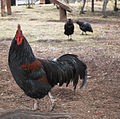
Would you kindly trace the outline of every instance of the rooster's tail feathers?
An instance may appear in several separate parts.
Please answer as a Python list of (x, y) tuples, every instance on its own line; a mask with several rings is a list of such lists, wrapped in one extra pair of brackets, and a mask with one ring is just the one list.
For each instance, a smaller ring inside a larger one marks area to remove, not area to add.
[(85, 72), (82, 84), (80, 87), (80, 88), (84, 87), (85, 83), (86, 85), (87, 79), (87, 70), (85, 70)]
[[(82, 84), (80, 88), (81, 88), (86, 84), (87, 78), (87, 69), (86, 71), (87, 67), (86, 64), (79, 60), (77, 55), (71, 54), (68, 54), (64, 55), (57, 59), (58, 62), (64, 62), (65, 73), (66, 71), (65, 75), (66, 79), (65, 77), (66, 86), (68, 86), (69, 83), (72, 79), (73, 81), (74, 90), (75, 90), (78, 83), (79, 77), (81, 78), (79, 79), (83, 79), (83, 80)], [(65, 65), (66, 64), (68, 65)]]

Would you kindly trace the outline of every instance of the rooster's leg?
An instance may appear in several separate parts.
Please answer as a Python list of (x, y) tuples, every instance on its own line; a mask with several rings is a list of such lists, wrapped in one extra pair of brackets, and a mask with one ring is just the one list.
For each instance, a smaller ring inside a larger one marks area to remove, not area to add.
[(84, 32), (82, 30), (82, 35), (84, 35)]
[(69, 39), (69, 34), (68, 36), (68, 41)]
[(85, 34), (87, 35), (86, 31)]
[(72, 40), (72, 35), (70, 35), (70, 40)]
[(74, 97), (76, 94), (76, 89), (74, 89)]
[(54, 109), (55, 105), (54, 103), (55, 101), (54, 97), (51, 95), (51, 91), (50, 93), (49, 91), (48, 96), (50, 100), (50, 111), (52, 111)]
[(38, 100), (36, 99), (34, 99), (34, 104), (32, 110), (35, 111), (39, 109), (38, 106)]

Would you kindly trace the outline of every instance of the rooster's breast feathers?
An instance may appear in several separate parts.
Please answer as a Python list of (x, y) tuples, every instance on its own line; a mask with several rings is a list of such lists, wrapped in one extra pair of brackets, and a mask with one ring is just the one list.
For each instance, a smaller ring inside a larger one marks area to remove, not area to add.
[(31, 63), (27, 65), (26, 64), (22, 64), (21, 67), (22, 68), (27, 72), (28, 72), (29, 76), (28, 74), (29, 78), (28, 79), (36, 80), (44, 82), (48, 82), (48, 79), (47, 81), (45, 70), (44, 72), (43, 67), (41, 61), (43, 60), (41, 60), (37, 58), (36, 57), (35, 61), (34, 61)]

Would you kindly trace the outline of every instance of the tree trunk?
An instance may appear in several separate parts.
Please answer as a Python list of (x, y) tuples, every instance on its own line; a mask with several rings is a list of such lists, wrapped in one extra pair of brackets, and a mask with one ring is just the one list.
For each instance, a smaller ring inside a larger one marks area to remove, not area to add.
[(5, 16), (5, 0), (1, 0), (1, 15), (2, 17)]
[(10, 15), (11, 15), (11, 0), (7, 0), (7, 14)]
[(83, 6), (81, 8), (80, 14), (84, 14), (84, 9), (86, 1), (87, 0), (83, 0)]
[(107, 5), (108, 1), (109, 0), (104, 0), (103, 7), (102, 12), (103, 10), (103, 17), (107, 17), (106, 10)]
[(30, 8), (30, 0), (28, 0), (28, 8)]
[(72, 0), (72, 3), (75, 3), (76, 1), (77, 0)]
[(94, 12), (94, 0), (92, 0), (92, 7), (91, 11)]
[(114, 11), (118, 11), (117, 4), (117, 0), (115, 0), (115, 2)]
[(64, 2), (69, 4), (69, 0), (63, 0), (66, 1)]
[(31, 4), (33, 7), (34, 2), (33, 4), (33, 0), (31, 0)]

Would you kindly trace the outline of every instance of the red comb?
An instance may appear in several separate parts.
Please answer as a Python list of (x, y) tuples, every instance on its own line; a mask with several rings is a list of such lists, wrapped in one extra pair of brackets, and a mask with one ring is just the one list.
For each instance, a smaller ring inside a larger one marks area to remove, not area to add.
[(17, 40), (17, 45), (18, 45), (22, 44), (23, 36), (21, 29), (20, 23), (19, 25), (18, 23), (18, 27), (15, 37), (16, 42)]
[(21, 29), (21, 27), (19, 23), (18, 25), (18, 31), (22, 30)]

